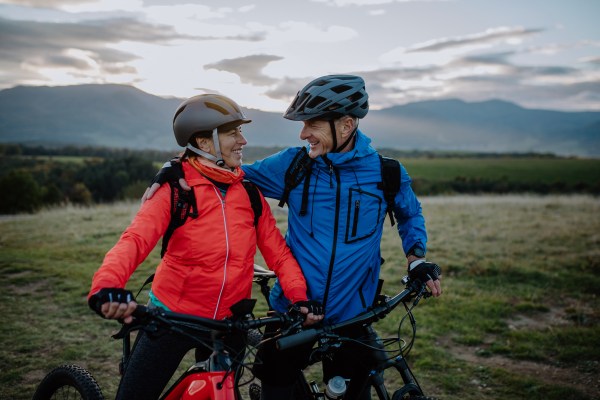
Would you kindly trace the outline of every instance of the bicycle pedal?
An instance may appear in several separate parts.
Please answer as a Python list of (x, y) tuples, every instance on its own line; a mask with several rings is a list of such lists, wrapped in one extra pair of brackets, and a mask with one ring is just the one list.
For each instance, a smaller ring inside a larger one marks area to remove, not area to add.
[(252, 383), (249, 387), (249, 396), (251, 400), (260, 400), (261, 394), (261, 387), (255, 383)]

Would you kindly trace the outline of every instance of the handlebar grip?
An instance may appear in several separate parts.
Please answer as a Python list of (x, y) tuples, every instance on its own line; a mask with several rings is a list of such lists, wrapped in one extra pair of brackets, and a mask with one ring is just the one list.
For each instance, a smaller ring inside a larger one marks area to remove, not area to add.
[(132, 313), (131, 315), (136, 318), (142, 318), (146, 315), (147, 311), (147, 307), (142, 305), (140, 305), (138, 304), (136, 308)]
[(314, 329), (308, 329), (296, 334), (279, 339), (276, 342), (276, 347), (280, 350), (286, 350), (293, 347), (316, 340), (318, 337), (317, 331)]

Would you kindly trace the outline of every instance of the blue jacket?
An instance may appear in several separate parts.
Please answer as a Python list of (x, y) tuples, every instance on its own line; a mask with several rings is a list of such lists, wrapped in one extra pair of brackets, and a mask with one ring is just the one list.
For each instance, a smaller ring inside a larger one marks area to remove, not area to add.
[[(380, 244), (387, 205), (382, 192), (377, 186), (381, 179), (380, 161), (377, 152), (370, 145), (370, 139), (358, 130), (354, 149), (346, 153), (331, 153), (326, 156), (332, 162), (331, 169), (320, 156), (314, 160), (309, 189), (308, 213), (304, 216), (299, 216), (304, 182), (290, 192), (288, 218), (287, 243), (305, 275), (310, 299), (321, 301), (325, 308), (325, 323), (336, 323), (349, 319), (366, 310), (373, 302), (378, 282), (381, 262)], [(411, 181), (405, 169), (401, 166), (401, 188), (395, 199), (394, 211), (405, 254), (416, 243), (426, 252), (426, 233), (420, 204), (410, 186)], [(257, 185), (265, 196), (280, 200), (283, 193), (285, 173), (294, 157), (301, 148), (290, 148), (251, 165), (242, 165), (247, 178)], [(276, 311), (286, 312), (288, 303), (278, 282), (276, 282), (270, 296), (271, 304)]]

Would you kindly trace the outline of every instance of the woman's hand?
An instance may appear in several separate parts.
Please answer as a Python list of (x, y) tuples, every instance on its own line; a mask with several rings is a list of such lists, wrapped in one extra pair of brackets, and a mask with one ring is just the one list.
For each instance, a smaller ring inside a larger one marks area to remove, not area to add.
[(124, 323), (128, 324), (132, 322), (133, 318), (131, 315), (136, 308), (137, 304), (132, 293), (128, 290), (117, 288), (103, 288), (89, 298), (88, 303), (91, 309), (101, 316), (108, 319), (123, 319)]
[(101, 305), (101, 311), (105, 318), (110, 319), (123, 319), (124, 323), (128, 324), (132, 322), (133, 318), (131, 315), (137, 306), (137, 301), (131, 301), (127, 303), (112, 302), (108, 302)]
[(299, 301), (294, 304), (300, 308), (300, 312), (307, 315), (305, 322), (304, 321), (303, 326), (308, 326), (320, 322), (324, 317), (324, 311), (322, 305), (319, 301), (311, 300), (306, 301)]

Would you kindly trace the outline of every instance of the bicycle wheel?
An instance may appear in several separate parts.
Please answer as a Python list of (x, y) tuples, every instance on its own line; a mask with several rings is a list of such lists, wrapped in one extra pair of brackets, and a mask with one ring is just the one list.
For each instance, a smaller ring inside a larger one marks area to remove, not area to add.
[(438, 399), (430, 397), (424, 396), (412, 396), (404, 398), (407, 400), (438, 400)]
[(68, 399), (91, 400), (104, 400), (101, 390), (97, 383), (90, 373), (84, 369), (75, 365), (63, 365), (52, 370), (43, 380), (37, 389), (32, 400), (64, 400)]

